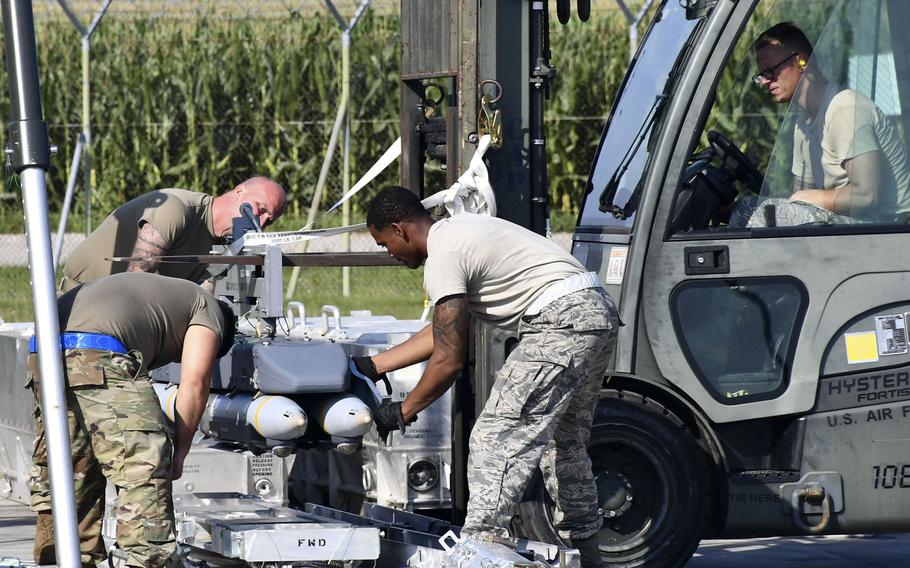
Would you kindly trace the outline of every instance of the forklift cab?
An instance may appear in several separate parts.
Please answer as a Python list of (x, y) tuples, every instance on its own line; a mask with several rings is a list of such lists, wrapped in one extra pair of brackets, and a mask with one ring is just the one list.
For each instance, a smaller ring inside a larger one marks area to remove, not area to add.
[[(907, 157), (910, 136), (910, 5), (900, 0), (667, 0), (657, 7), (652, 24), (619, 91), (591, 171), (573, 243), (574, 256), (600, 275), (619, 305), (621, 320), (614, 370), (601, 422), (620, 412), (612, 398), (683, 424), (702, 457), (664, 456), (628, 433), (592, 439), (614, 447), (613, 460), (591, 453), (607, 496), (625, 492), (643, 511), (612, 509), (605, 499), (604, 561), (630, 566), (675, 566), (685, 561), (700, 537), (910, 531), (910, 495), (898, 489), (910, 486), (910, 360), (906, 331), (910, 308), (910, 174)], [(768, 58), (765, 31), (784, 22), (802, 32), (811, 47), (771, 41), (776, 58)]]

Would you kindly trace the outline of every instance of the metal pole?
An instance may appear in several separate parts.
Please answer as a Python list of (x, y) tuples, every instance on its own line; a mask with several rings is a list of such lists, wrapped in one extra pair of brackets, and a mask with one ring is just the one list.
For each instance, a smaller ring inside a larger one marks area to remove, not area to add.
[(530, 60), (531, 64), (530, 77), (531, 91), (529, 95), (530, 135), (529, 157), (531, 214), (530, 229), (538, 233), (550, 237), (549, 203), (545, 140), (544, 113), (544, 102), (549, 82), (556, 73), (549, 65), (549, 56), (546, 38), (547, 33), (546, 6), (541, 0), (530, 0), (529, 5), (530, 35)]
[(82, 65), (82, 135), (84, 142), (84, 153), (85, 159), (82, 163), (85, 205), (85, 233), (87, 237), (91, 232), (91, 201), (93, 185), (91, 163), (91, 114), (90, 53), (90, 43), (91, 37), (111, 4), (112, 0), (106, 0), (94, 17), (88, 28), (84, 27), (68, 5), (65, 0), (57, 0), (81, 38)]
[(22, 184), (33, 301), (41, 378), (40, 393), (47, 448), (57, 562), (62, 568), (76, 568), (81, 566), (68, 427), (63, 371), (59, 341), (59, 328), (47, 206), (45, 174), (49, 167), (50, 153), (46, 124), (43, 120), (38, 77), (34, 25), (31, 4), (28, 0), (2, 0), (2, 8), (11, 110), (7, 156), (14, 171), (20, 175)]
[(876, 96), (877, 79), (878, 67), (879, 43), (881, 23), (881, 17), (882, 1), (880, 0), (876, 3), (875, 20), (875, 30), (873, 42), (872, 55), (873, 62), (870, 94), (870, 98), (875, 102)]
[(68, 218), (78, 174), (78, 170), (80, 163), (85, 140), (81, 132), (78, 136), (74, 152), (71, 163), (64, 201), (61, 211), (61, 216), (58, 224), (57, 237), (54, 246), (54, 265), (55, 269), (59, 266)]
[(82, 56), (82, 134), (85, 140), (83, 168), (83, 177), (85, 208), (85, 233), (87, 237), (91, 232), (92, 208), (91, 149), (91, 121), (90, 114), (91, 110), (90, 55), (90, 39), (87, 35), (81, 38)]
[[(335, 149), (342, 124), (345, 126), (343, 142), (343, 180), (344, 194), (349, 188), (349, 153), (350, 121), (347, 111), (349, 102), (350, 72), (350, 34), (370, 4), (371, 0), (363, 0), (350, 21), (346, 24), (331, 0), (323, 0), (331, 15), (335, 18), (342, 30), (342, 94), (329, 142), (307, 218), (307, 228), (314, 222), (330, 164), (334, 156)], [(301, 267), (294, 267), (286, 292), (286, 299), (291, 299), (295, 293)], [(343, 296), (348, 297), (350, 293), (349, 287), (350, 267), (343, 267), (342, 276)], [(350, 224), (350, 205), (345, 201), (342, 209), (344, 226)], [(350, 251), (350, 235), (345, 233), (343, 242), (345, 251)], [(304, 242), (299, 252), (305, 252), (308, 243)]]
[(644, 19), (654, 2), (654, 0), (646, 0), (639, 10), (634, 16), (626, 4), (624, 0), (616, 0), (620, 10), (626, 19), (629, 26), (628, 34), (629, 42), (629, 58), (631, 62), (637, 51), (639, 34), (638, 27)]
[[(342, 98), (347, 109), (350, 104), (350, 30), (345, 30), (342, 34)], [(345, 118), (345, 127), (343, 143), (343, 163), (342, 180), (343, 190), (342, 195), (346, 195), (350, 187), (350, 129), (351, 123), (350, 112), (347, 112)], [(345, 265), (342, 269), (342, 293), (345, 298), (350, 297), (350, 278), (351, 268)], [(342, 204), (342, 226), (350, 225), (351, 210), (350, 199)], [(343, 251), (348, 253), (351, 249), (351, 234), (346, 232), (343, 236)]]
[[(312, 224), (315, 220), (328, 172), (329, 166), (333, 158), (338, 139), (338, 135), (346, 112), (345, 100), (342, 100), (337, 111), (335, 121), (330, 136), (329, 142), (326, 153), (308, 213), (306, 226)], [(286, 299), (291, 299), (294, 295), (300, 272), (300, 267), (294, 267), (289, 283), (286, 295)], [(300, 252), (306, 252), (308, 242), (306, 240), (300, 247)]]

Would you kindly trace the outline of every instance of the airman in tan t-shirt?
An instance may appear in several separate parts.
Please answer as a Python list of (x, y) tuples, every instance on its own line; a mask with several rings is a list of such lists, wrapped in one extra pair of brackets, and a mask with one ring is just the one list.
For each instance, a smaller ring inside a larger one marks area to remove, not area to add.
[[(282, 215), (286, 202), (285, 193), (281, 186), (266, 177), (254, 177), (243, 182), (229, 192), (216, 197), (183, 189), (168, 189), (156, 190), (137, 197), (118, 208), (68, 257), (64, 266), (60, 291), (65, 292), (80, 284), (121, 272), (156, 272), (163, 275), (198, 282), (205, 278), (206, 266), (196, 263), (182, 263), (162, 262), (159, 257), (166, 255), (192, 255), (207, 254), (221, 238), (232, 235), (232, 219), (240, 215), (239, 208), (244, 203), (249, 203), (263, 228)], [(114, 257), (128, 257), (133, 260), (113, 262)]]

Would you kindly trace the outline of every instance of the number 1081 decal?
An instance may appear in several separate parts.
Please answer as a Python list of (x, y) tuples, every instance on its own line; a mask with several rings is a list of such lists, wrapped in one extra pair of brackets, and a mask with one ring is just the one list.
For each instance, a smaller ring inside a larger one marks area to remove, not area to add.
[(910, 464), (885, 464), (873, 466), (874, 482), (874, 489), (910, 488)]

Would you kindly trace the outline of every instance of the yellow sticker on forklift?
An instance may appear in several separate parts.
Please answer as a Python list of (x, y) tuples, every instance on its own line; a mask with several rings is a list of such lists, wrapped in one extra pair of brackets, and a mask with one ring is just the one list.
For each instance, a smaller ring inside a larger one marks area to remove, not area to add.
[(611, 248), (605, 279), (605, 284), (611, 284), (622, 285), (628, 252), (628, 247), (624, 246), (615, 246)]
[(853, 364), (875, 362), (879, 360), (877, 345), (876, 334), (874, 331), (866, 332), (848, 333), (844, 334), (845, 339), (848, 364)]

